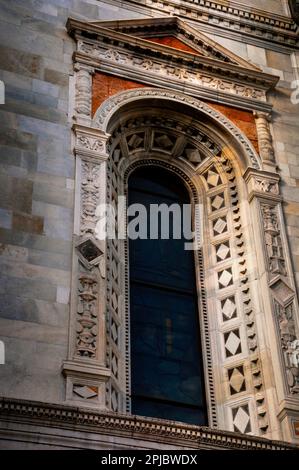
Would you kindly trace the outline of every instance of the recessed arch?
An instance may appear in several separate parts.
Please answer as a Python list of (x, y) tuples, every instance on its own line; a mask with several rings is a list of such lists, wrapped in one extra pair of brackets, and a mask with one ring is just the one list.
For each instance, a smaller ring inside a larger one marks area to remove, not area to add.
[(261, 162), (257, 153), (252, 144), (242, 131), (237, 127), (226, 117), (221, 113), (202, 101), (178, 92), (175, 92), (165, 89), (145, 88), (123, 91), (107, 99), (98, 109), (95, 114), (92, 122), (92, 126), (108, 133), (114, 118), (127, 106), (138, 105), (138, 109), (142, 109), (143, 104), (157, 106), (157, 103), (163, 104), (174, 103), (184, 112), (196, 114), (194, 121), (200, 116), (207, 122), (211, 123), (215, 134), (218, 134), (220, 140), (233, 147), (238, 155), (240, 164), (243, 168), (243, 173), (249, 166), (257, 169), (261, 169)]

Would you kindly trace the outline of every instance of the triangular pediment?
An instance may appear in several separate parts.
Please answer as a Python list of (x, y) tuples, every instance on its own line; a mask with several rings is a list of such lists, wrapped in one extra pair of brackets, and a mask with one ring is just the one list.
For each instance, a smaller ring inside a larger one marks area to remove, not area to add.
[(166, 48), (174, 49), (196, 55), (220, 61), (252, 70), (260, 70), (259, 68), (248, 62), (211, 39), (207, 36), (177, 17), (169, 17), (165, 18), (158, 18), (131, 20), (103, 21), (96, 21), (91, 24), (96, 25), (124, 34), (162, 45)]

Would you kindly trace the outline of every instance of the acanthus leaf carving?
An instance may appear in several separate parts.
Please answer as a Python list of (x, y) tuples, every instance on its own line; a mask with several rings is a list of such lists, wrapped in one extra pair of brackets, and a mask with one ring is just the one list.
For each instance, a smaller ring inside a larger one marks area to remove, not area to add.
[(276, 181), (270, 181), (266, 179), (256, 179), (256, 188), (257, 190), (262, 192), (274, 194), (278, 195), (279, 193), (279, 189), (278, 182)]
[(77, 138), (77, 146), (78, 148), (82, 148), (88, 150), (103, 152), (105, 152), (105, 145), (103, 141), (97, 138), (88, 137), (85, 135), (81, 135), (79, 134)]

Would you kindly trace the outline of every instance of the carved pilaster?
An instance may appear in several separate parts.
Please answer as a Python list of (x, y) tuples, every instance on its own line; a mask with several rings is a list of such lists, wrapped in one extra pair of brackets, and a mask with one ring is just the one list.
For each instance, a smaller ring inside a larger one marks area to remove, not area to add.
[(88, 406), (106, 407), (106, 393), (107, 383), (111, 375), (105, 364), (106, 353), (105, 324), (105, 294), (106, 290), (105, 279), (106, 275), (105, 260), (105, 241), (97, 239), (98, 206), (106, 200), (106, 185), (105, 181), (106, 167), (106, 141), (109, 136), (100, 131), (79, 125), (75, 125), (73, 129), (75, 134), (76, 179), (73, 266), (72, 295), (69, 356), (63, 367), (63, 371), (67, 378), (67, 401)]
[(75, 67), (76, 74), (75, 91), (75, 110), (76, 114), (75, 116), (76, 122), (82, 124), (89, 125), (91, 120), (91, 108), (92, 86), (92, 76), (94, 72), (94, 68), (84, 65), (80, 64), (76, 64)]
[[(244, 173), (244, 178), (247, 184), (249, 199), (254, 219), (254, 243), (257, 250), (257, 287), (260, 291), (261, 308), (260, 322), (265, 325), (265, 345), (262, 359), (266, 362), (266, 370), (273, 370), (273, 375), (268, 376), (268, 387), (271, 407), (277, 401), (273, 409), (272, 420), (276, 414), (285, 439), (292, 431), (292, 416), (291, 409), (298, 407), (299, 389), (299, 340), (298, 317), (298, 304), (286, 236), (284, 229), (283, 216), (281, 204), (282, 199), (279, 192), (279, 174), (272, 172), (249, 169)], [(280, 405), (280, 414), (276, 413)], [(260, 227), (260, 231), (256, 227)]]
[(259, 150), (260, 156), (262, 160), (264, 169), (267, 170), (272, 170), (276, 167), (275, 162), (275, 156), (272, 137), (270, 129), (271, 115), (270, 113), (262, 112), (254, 112), (254, 116), (255, 118), (258, 138)]

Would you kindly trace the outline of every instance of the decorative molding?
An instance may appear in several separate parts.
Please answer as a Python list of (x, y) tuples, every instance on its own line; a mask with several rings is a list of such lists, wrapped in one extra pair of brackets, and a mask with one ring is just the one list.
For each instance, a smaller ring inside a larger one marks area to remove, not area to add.
[[(266, 92), (275, 87), (279, 78), (265, 73), (256, 67), (235, 55), (182, 21), (173, 17), (167, 19), (167, 25), (182, 31), (197, 42), (203, 44), (204, 50), (215, 51), (215, 54), (193, 54), (164, 45), (155, 43), (142, 38), (127, 34), (127, 30), (134, 30), (134, 26), (141, 23), (145, 28), (149, 27), (148, 22), (152, 27), (161, 23), (162, 19), (140, 20), (126, 20), (115, 22), (102, 22), (84, 23), (70, 18), (67, 25), (69, 33), (73, 35), (77, 41), (77, 50), (75, 54), (75, 61), (93, 67), (105, 73), (110, 73), (147, 84), (152, 86), (167, 87), (180, 91), (184, 86), (184, 92), (192, 96), (198, 96), (244, 109), (259, 109), (269, 112), (272, 108), (266, 101)], [(125, 27), (126, 35), (109, 27), (113, 24), (118, 30), (123, 23)]]
[[(156, 15), (163, 18), (165, 16), (176, 16), (188, 21), (198, 28), (209, 33), (240, 40), (240, 36), (245, 37), (247, 42), (261, 47), (265, 47), (282, 52), (293, 51), (299, 46), (298, 35), (298, 27), (293, 19), (285, 16), (267, 12), (253, 7), (248, 8), (236, 2), (230, 2), (229, 5), (224, 1), (212, 2), (209, 0), (187, 0), (179, 5), (175, 0), (127, 0), (126, 7), (142, 14), (147, 14)], [(117, 4), (117, 0), (105, 0), (105, 2), (113, 5)]]
[(48, 428), (63, 428), (81, 432), (83, 437), (86, 432), (93, 433), (118, 437), (122, 436), (142, 440), (156, 442), (161, 439), (162, 442), (194, 449), (215, 449), (270, 450), (297, 450), (297, 446), (284, 442), (265, 439), (247, 435), (245, 436), (237, 432), (229, 432), (156, 419), (112, 413), (65, 405), (50, 404), (14, 399), (0, 398), (0, 417), (3, 422), (9, 421), (12, 426), (15, 422), (24, 423), (34, 431), (36, 425), (39, 429), (39, 433), (41, 437), (41, 427)]
[[(147, 81), (151, 74), (161, 81), (163, 77), (167, 80), (182, 82), (191, 87), (205, 88), (234, 95), (238, 97), (266, 102), (265, 91), (254, 86), (250, 85), (250, 80), (246, 84), (243, 71), (242, 78), (244, 83), (235, 83), (227, 74), (225, 79), (215, 77), (215, 73), (203, 73), (196, 71), (196, 62), (193, 61), (183, 67), (173, 65), (167, 61), (145, 58), (141, 55), (131, 54), (123, 51), (119, 52), (112, 49), (101, 48), (96, 44), (90, 43), (86, 40), (78, 42), (78, 53), (82, 53), (100, 61), (100, 69), (104, 70), (105, 64), (115, 64), (127, 70), (134, 71), (136, 77), (137, 71), (141, 71), (146, 74)], [(84, 58), (80, 55), (77, 55), (77, 60)], [(219, 74), (219, 67), (216, 73)]]
[(260, 162), (255, 150), (250, 142), (244, 134), (230, 121), (222, 114), (201, 101), (190, 97), (183, 94), (163, 89), (143, 88), (121, 92), (109, 98), (100, 106), (95, 114), (93, 121), (93, 126), (106, 132), (111, 118), (116, 111), (126, 104), (138, 100), (146, 100), (155, 98), (172, 101), (188, 105), (217, 121), (218, 125), (222, 125), (236, 140), (243, 149), (249, 160), (249, 166), (256, 168), (260, 168)]
[[(104, 21), (95, 21), (92, 24), (139, 38), (147, 40), (150, 38), (169, 36), (175, 37), (193, 49), (195, 54), (216, 59), (220, 61), (237, 65), (242, 66), (250, 70), (261, 71), (258, 67), (250, 63), (227, 49), (211, 39), (189, 24), (175, 16), (169, 16), (165, 17), (122, 20)], [(166, 47), (160, 46), (162, 51), (165, 50)]]
[(278, 173), (248, 168), (244, 174), (243, 177), (247, 185), (249, 197), (249, 203), (255, 197), (261, 197), (265, 200), (280, 202), (281, 198), (279, 185), (280, 177)]

